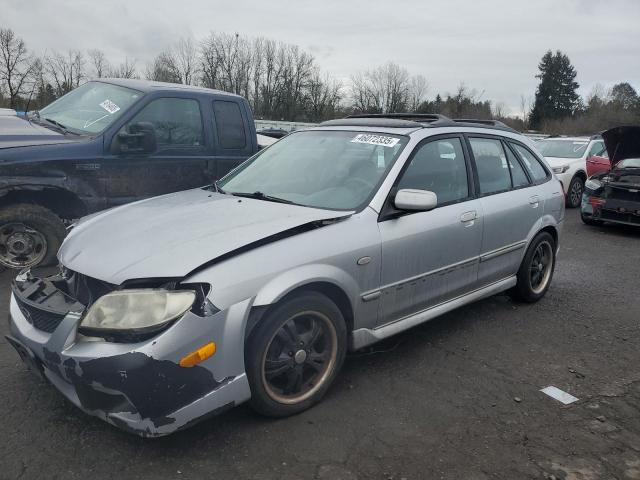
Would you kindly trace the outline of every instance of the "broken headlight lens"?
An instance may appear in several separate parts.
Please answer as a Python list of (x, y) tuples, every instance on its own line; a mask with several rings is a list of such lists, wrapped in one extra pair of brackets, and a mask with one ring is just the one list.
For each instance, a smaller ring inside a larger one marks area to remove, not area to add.
[(594, 179), (590, 179), (585, 182), (585, 188), (595, 191), (602, 187), (602, 183), (598, 180)]
[(195, 292), (186, 290), (176, 291), (153, 289), (133, 289), (112, 292), (102, 296), (94, 303), (81, 321), (80, 328), (98, 335), (102, 332), (125, 331), (148, 332), (158, 330), (166, 324), (180, 317), (190, 309), (196, 298)]

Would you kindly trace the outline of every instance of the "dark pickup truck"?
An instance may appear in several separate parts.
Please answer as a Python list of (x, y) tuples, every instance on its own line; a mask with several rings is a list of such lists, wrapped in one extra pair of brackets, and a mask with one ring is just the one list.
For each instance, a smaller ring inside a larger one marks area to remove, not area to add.
[(247, 101), (240, 96), (204, 88), (139, 80), (102, 79), (84, 84), (38, 112), (30, 112), (26, 119), (9, 115), (0, 116), (0, 265), (11, 268), (21, 268), (52, 262), (65, 235), (65, 225), (68, 221), (97, 211), (144, 198), (210, 184), (231, 170), (259, 149), (253, 117)]

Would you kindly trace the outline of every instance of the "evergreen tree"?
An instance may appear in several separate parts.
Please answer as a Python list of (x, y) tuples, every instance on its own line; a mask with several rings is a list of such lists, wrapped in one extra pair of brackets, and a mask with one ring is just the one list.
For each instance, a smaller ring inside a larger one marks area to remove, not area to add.
[(543, 120), (549, 120), (560, 119), (571, 116), (579, 110), (581, 106), (580, 98), (577, 92), (579, 85), (575, 80), (577, 73), (566, 54), (558, 50), (554, 55), (550, 49), (545, 53), (538, 67), (540, 72), (536, 77), (541, 80), (536, 91), (534, 106), (530, 118), (530, 125), (534, 128), (539, 128)]
[(611, 100), (615, 106), (624, 110), (636, 110), (640, 105), (640, 100), (636, 91), (628, 82), (622, 82), (624, 83), (619, 83), (613, 86), (610, 95)]

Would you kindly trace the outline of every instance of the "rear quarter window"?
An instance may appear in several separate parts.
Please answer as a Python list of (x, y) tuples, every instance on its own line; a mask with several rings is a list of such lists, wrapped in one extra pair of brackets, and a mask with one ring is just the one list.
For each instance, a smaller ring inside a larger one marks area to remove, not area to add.
[(224, 149), (245, 149), (247, 142), (246, 137), (245, 126), (240, 108), (238, 103), (229, 101), (213, 100), (213, 108), (217, 134), (220, 147)]
[(528, 170), (531, 177), (535, 183), (540, 183), (548, 178), (549, 174), (539, 161), (537, 157), (526, 148), (516, 143), (508, 142)]

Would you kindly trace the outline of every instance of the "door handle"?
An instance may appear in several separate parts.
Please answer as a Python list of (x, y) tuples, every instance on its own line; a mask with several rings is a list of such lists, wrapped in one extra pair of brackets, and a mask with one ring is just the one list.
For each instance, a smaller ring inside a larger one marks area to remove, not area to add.
[(540, 201), (540, 197), (536, 195), (529, 198), (529, 203), (532, 207), (533, 208), (537, 208), (539, 205)]
[(461, 222), (464, 223), (470, 222), (476, 219), (477, 219), (477, 212), (475, 211), (469, 211), (461, 214), (460, 219)]

